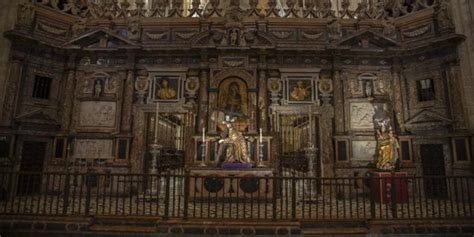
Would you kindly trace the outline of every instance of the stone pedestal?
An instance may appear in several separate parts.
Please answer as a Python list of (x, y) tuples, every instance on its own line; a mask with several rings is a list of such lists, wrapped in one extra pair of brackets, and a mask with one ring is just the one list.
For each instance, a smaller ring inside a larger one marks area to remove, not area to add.
[[(375, 201), (379, 203), (388, 203), (392, 202), (392, 199), (395, 198), (396, 203), (404, 203), (408, 202), (408, 179), (403, 177), (407, 177), (407, 172), (371, 172), (374, 179), (374, 184)], [(395, 195), (395, 197), (392, 196)]]

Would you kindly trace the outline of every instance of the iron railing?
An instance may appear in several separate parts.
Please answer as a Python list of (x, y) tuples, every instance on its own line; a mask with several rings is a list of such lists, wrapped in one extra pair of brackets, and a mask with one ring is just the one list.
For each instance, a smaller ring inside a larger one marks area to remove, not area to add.
[(167, 173), (159, 175), (141, 174), (58, 173), (29, 173), (9, 172), (0, 174), (0, 213), (15, 215), (40, 215), (109, 216), (126, 215), (181, 219), (195, 218), (204, 219), (218, 219), (315, 220), (358, 220), (381, 219), (442, 219), (473, 218), (473, 208), (474, 176), (469, 176), (375, 177), (326, 178), (255, 176), (236, 177), (206, 176), (190, 175), (186, 173)]

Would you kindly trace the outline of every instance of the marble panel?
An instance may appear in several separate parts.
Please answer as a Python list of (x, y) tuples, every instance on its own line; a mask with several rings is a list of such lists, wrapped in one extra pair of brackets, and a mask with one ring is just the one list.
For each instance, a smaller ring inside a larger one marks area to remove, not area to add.
[(80, 103), (80, 118), (79, 123), (81, 127), (97, 127), (102, 128), (106, 127), (107, 128), (114, 127), (116, 123), (116, 102), (102, 101), (85, 101)]
[(369, 160), (373, 160), (375, 155), (376, 149), (376, 141), (352, 141), (352, 159), (355, 160), (360, 160), (364, 161)]
[(113, 152), (113, 141), (104, 139), (79, 139), (75, 141), (74, 154), (74, 158), (93, 158), (98, 159), (96, 158), (107, 159), (114, 159)]

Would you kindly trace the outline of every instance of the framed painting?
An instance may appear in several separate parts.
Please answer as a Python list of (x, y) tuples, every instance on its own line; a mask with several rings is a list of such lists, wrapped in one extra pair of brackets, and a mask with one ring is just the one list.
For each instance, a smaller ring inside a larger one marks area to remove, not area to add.
[(182, 98), (182, 94), (183, 80), (181, 75), (177, 74), (155, 74), (150, 76), (152, 86), (150, 88), (150, 93), (149, 97), (152, 101), (171, 102), (178, 102)]

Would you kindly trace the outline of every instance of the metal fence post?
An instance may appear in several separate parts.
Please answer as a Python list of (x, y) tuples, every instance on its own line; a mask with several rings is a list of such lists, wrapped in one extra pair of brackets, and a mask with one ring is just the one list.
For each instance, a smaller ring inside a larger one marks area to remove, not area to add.
[(277, 177), (274, 176), (272, 177), (273, 181), (272, 198), (272, 220), (275, 221), (277, 216), (277, 206), (276, 208), (277, 202), (277, 196), (278, 186)]
[(69, 171), (67, 171), (65, 179), (64, 191), (63, 210), (63, 214), (67, 214), (67, 212), (69, 205), (70, 186), (70, 175)]
[(292, 217), (292, 221), (295, 221), (296, 219), (296, 187), (296, 177), (292, 176), (294, 177), (291, 177), (292, 183), (291, 193), (292, 203), (292, 214), (291, 212)]
[(170, 192), (170, 176), (168, 172), (165, 172), (165, 192), (164, 203), (165, 207), (164, 211), (164, 215), (163, 219), (165, 220), (169, 219), (169, 214), (170, 196), (169, 198)]
[(184, 185), (184, 211), (183, 215), (184, 215), (183, 219), (186, 220), (188, 219), (188, 211), (189, 193), (189, 185), (190, 179), (189, 174), (190, 173), (186, 172), (184, 178), (185, 179), (184, 182), (185, 182)]
[(91, 194), (91, 183), (90, 179), (91, 175), (89, 172), (87, 172), (85, 177), (86, 189), (86, 197), (85, 210), (85, 214), (88, 215), (89, 215), (90, 210)]
[(394, 173), (392, 173), (391, 178), (391, 185), (390, 189), (391, 201), (391, 206), (392, 216), (393, 218), (397, 218), (397, 195), (396, 184), (395, 180)]
[(377, 218), (376, 217), (375, 206), (375, 190), (374, 192), (375, 186), (375, 180), (374, 175), (372, 172), (370, 175), (370, 205), (371, 219)]

